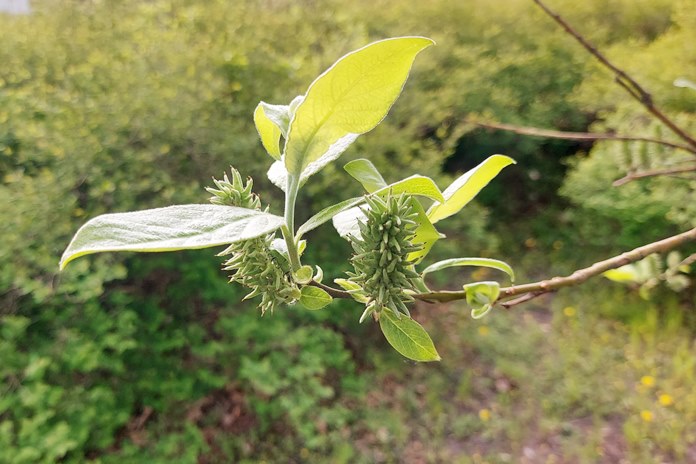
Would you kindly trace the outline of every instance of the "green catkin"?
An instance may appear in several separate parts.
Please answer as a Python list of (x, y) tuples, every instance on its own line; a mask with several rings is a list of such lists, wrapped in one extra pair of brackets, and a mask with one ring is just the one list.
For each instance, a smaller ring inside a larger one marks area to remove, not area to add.
[[(279, 306), (295, 303), (299, 293), (297, 287), (278, 261), (278, 255), (273, 253), (271, 246), (275, 234), (268, 235), (231, 244), (228, 248), (218, 255), (223, 256), (232, 255), (223, 264), (223, 270), (232, 272), (229, 282), (236, 282), (251, 289), (250, 293), (245, 296), (244, 300), (261, 295), (260, 309), (263, 315), (267, 310), (272, 312)], [(236, 169), (231, 168), (231, 181), (225, 172), (222, 180), (213, 179), (216, 188), (205, 188), (212, 196), (209, 201), (214, 204), (260, 210), (261, 204), (259, 196), (252, 192), (253, 182), (250, 178), (245, 184), (240, 174)]]
[(390, 194), (385, 198), (376, 197), (367, 197), (368, 209), (364, 210), (366, 217), (365, 221), (359, 223), (360, 237), (350, 236), (351, 243), (355, 253), (351, 260), (355, 272), (349, 274), (350, 280), (360, 285), (368, 296), (367, 308), (360, 320), (364, 320), (370, 313), (380, 313), (385, 307), (398, 315), (402, 313), (410, 316), (405, 304), (414, 300), (405, 291), (415, 289), (414, 280), (420, 276), (413, 270), (414, 262), (408, 259), (409, 253), (421, 249), (422, 245), (417, 245), (412, 242), (415, 235), (417, 214), (412, 205), (414, 199), (405, 195), (394, 196)]

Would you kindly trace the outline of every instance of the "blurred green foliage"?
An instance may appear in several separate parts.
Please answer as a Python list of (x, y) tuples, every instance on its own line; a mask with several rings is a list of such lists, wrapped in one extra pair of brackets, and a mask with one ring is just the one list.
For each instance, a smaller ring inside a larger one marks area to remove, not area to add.
[[(519, 165), (503, 173), (461, 217), (442, 224), (458, 254), (501, 255), (529, 276), (655, 239), (695, 223), (694, 180), (664, 178), (634, 182), (614, 190), (608, 185), (634, 167), (654, 167), (683, 160), (685, 155), (635, 143), (573, 144), (476, 129), (466, 119), (479, 118), (565, 130), (612, 129), (637, 135), (670, 137), (621, 92), (582, 49), (525, 0), (452, 2), (444, 0), (414, 3), (391, 0), (213, 1), (172, 0), (99, 2), (45, 0), (32, 2), (35, 11), (29, 16), (0, 16), (0, 237), (0, 462), (255, 462), (267, 460), (346, 462), (408, 459), (413, 439), (445, 437), (449, 427), (462, 436), (498, 437), (521, 448), (523, 440), (512, 424), (486, 429), (480, 391), (501, 376), (518, 385), (531, 383), (520, 395), (529, 398), (536, 387), (552, 399), (540, 405), (550, 419), (591, 414), (593, 420), (623, 416), (615, 404), (627, 392), (620, 383), (604, 392), (605, 354), (593, 343), (632, 360), (622, 371), (620, 382), (657, 372), (661, 389), (685, 393), (678, 408), (654, 412), (674, 433), (651, 429), (641, 410), (655, 410), (652, 392), (631, 397), (623, 432), (635, 462), (649, 462), (649, 456), (686, 456), (696, 403), (687, 392), (694, 381), (688, 359), (693, 350), (674, 311), (664, 334), (659, 310), (632, 328), (629, 341), (619, 338), (626, 315), (606, 302), (580, 329), (559, 315), (553, 322), (559, 352), (548, 359), (548, 376), (538, 376), (520, 360), (536, 358), (548, 338), (502, 317), (500, 337), (485, 338), (471, 325), (456, 333), (466, 317), (456, 307), (442, 317), (452, 323), (441, 344), (454, 361), (471, 352), (496, 369), (490, 378), (463, 365), (423, 368), (410, 375), (370, 348), (384, 342), (367, 327), (357, 326), (355, 307), (342, 302), (329, 311), (310, 313), (291, 309), (261, 319), (226, 281), (210, 251), (136, 256), (102, 255), (79, 260), (59, 276), (57, 260), (78, 225), (97, 214), (207, 200), (202, 187), (231, 164), (253, 177), (264, 202), (280, 204), (281, 194), (264, 178), (269, 161), (259, 142), (250, 116), (258, 100), (285, 104), (338, 56), (378, 38), (409, 34), (431, 36), (440, 44), (419, 60), (405, 92), (383, 124), (357, 142), (343, 158), (369, 157), (389, 181), (403, 177), (404, 170), (435, 177), (442, 185), (496, 151), (514, 157)], [(672, 86), (673, 79), (696, 77), (694, 6), (687, 0), (557, 1), (552, 5), (653, 92), (655, 99), (683, 125), (695, 131), (696, 91)], [(298, 203), (298, 222), (337, 200), (360, 192), (336, 162), (311, 179)], [(327, 228), (312, 232), (305, 260), (322, 265), (329, 278), (345, 269), (350, 247)], [(451, 379), (464, 408), (474, 413), (443, 414)], [(516, 396), (502, 393), (492, 417), (515, 404)], [(571, 448), (568, 455), (595, 460), (588, 448)], [(432, 260), (453, 255), (450, 249), (434, 247)], [(693, 305), (693, 292), (668, 306)], [(620, 289), (603, 301), (620, 301), (626, 294)], [(413, 417), (425, 424), (409, 432)], [(537, 247), (551, 253), (522, 255)]]

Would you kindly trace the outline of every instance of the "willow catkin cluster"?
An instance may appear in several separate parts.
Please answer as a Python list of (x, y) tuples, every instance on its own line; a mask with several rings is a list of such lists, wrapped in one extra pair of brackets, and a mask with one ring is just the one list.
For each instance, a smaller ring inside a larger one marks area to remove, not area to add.
[(410, 315), (405, 303), (414, 301), (404, 290), (414, 290), (414, 282), (419, 276), (413, 269), (414, 263), (408, 257), (410, 253), (420, 250), (422, 246), (413, 243), (417, 225), (415, 221), (417, 214), (412, 204), (413, 199), (407, 195), (394, 196), (390, 194), (384, 199), (377, 196), (367, 198), (369, 209), (364, 210), (366, 217), (365, 221), (360, 223), (360, 237), (350, 237), (355, 254), (350, 260), (354, 268), (354, 273), (349, 273), (350, 280), (360, 285), (369, 298), (363, 318), (372, 313), (378, 313), (385, 308), (392, 310), (397, 316), (400, 312)]
[[(292, 304), (296, 301), (299, 291), (279, 261), (282, 257), (271, 249), (274, 234), (267, 235), (231, 244), (228, 248), (221, 252), (220, 256), (232, 255), (223, 264), (223, 270), (231, 271), (230, 282), (236, 282), (253, 290), (244, 299), (248, 299), (261, 295), (262, 300), (259, 306), (263, 314), (267, 311), (272, 311), (280, 305)], [(261, 204), (258, 195), (252, 192), (253, 181), (249, 178), (245, 184), (237, 169), (231, 168), (232, 182), (225, 173), (222, 180), (213, 179), (216, 188), (205, 188), (212, 196), (210, 202), (215, 204), (260, 210)]]

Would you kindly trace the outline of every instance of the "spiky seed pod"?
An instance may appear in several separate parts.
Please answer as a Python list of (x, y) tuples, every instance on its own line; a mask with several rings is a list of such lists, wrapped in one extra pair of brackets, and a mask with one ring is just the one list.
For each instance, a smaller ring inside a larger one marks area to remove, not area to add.
[(209, 199), (212, 204), (231, 206), (235, 206), (259, 210), (261, 205), (258, 195), (252, 192), (253, 184), (253, 180), (249, 177), (245, 185), (241, 175), (235, 168), (231, 167), (232, 183), (225, 172), (222, 180), (212, 179), (217, 189), (210, 187), (206, 187), (206, 191), (214, 195)]
[(412, 205), (413, 198), (405, 195), (394, 196), (390, 194), (384, 199), (377, 196), (367, 198), (369, 209), (365, 209), (366, 220), (359, 223), (361, 237), (350, 236), (350, 240), (355, 253), (351, 260), (355, 273), (349, 273), (350, 280), (360, 285), (369, 297), (366, 311), (361, 319), (372, 313), (379, 313), (384, 308), (388, 308), (398, 315), (400, 311), (409, 316), (408, 310), (405, 304), (414, 300), (404, 290), (415, 290), (414, 282), (419, 276), (413, 269), (414, 263), (407, 258), (409, 254), (422, 248), (422, 245), (412, 243), (417, 225), (415, 221), (417, 214)]
[[(232, 272), (229, 282), (236, 282), (253, 290), (244, 299), (248, 299), (261, 295), (261, 300), (259, 307), (263, 315), (267, 311), (272, 311), (281, 305), (294, 304), (299, 297), (300, 292), (288, 273), (284, 271), (277, 255), (271, 249), (274, 233), (264, 236), (232, 244), (218, 255), (223, 256), (232, 255), (223, 264), (223, 270)], [(210, 199), (211, 203), (221, 205), (242, 207), (257, 210), (262, 209), (259, 196), (252, 192), (253, 181), (249, 178), (245, 184), (240, 174), (236, 169), (231, 168), (232, 182), (225, 173), (222, 180), (213, 179), (216, 188), (205, 188), (213, 195)]]

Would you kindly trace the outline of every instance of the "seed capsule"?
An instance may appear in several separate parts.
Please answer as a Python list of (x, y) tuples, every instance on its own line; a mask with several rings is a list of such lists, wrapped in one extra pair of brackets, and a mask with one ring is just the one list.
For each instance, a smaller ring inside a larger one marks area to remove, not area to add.
[(403, 291), (415, 289), (413, 281), (417, 275), (413, 270), (413, 262), (408, 260), (408, 254), (423, 247), (419, 244), (412, 244), (417, 224), (412, 220), (417, 216), (413, 210), (413, 199), (407, 195), (394, 196), (390, 194), (384, 199), (377, 196), (370, 196), (365, 199), (370, 209), (364, 209), (366, 220), (359, 223), (360, 237), (350, 237), (355, 254), (351, 259), (355, 272), (349, 274), (350, 280), (359, 284), (370, 297), (368, 304), (374, 306), (374, 312), (378, 313), (385, 307), (395, 312), (408, 313), (405, 303), (414, 300)]
[[(292, 304), (296, 301), (299, 290), (288, 274), (284, 272), (281, 264), (271, 250), (270, 246), (275, 234), (268, 235), (232, 244), (218, 256), (233, 255), (223, 263), (223, 270), (233, 272), (229, 281), (238, 283), (250, 288), (251, 292), (244, 297), (245, 300), (261, 295), (260, 307), (262, 314), (269, 310), (272, 311), (280, 305)], [(225, 173), (222, 180), (212, 179), (217, 189), (209, 188), (205, 189), (213, 195), (209, 201), (214, 204), (240, 207), (257, 210), (261, 209), (260, 199), (252, 190), (253, 182), (249, 178), (245, 184), (239, 172), (231, 167), (232, 182)]]

